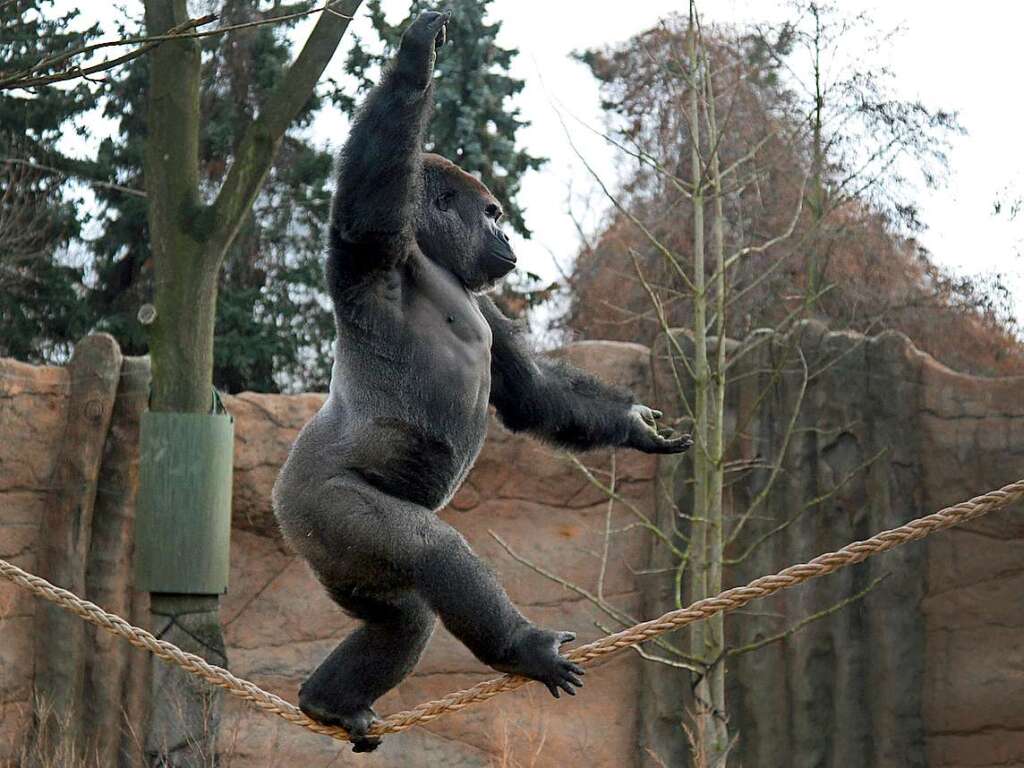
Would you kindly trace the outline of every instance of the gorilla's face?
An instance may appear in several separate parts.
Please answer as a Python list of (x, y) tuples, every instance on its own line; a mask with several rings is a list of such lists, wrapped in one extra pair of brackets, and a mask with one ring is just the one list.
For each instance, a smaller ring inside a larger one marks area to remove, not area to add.
[(421, 249), (428, 258), (450, 270), (469, 290), (481, 290), (492, 285), (515, 267), (516, 259), (507, 236), (499, 225), (503, 209), (487, 188), (475, 178), (440, 156), (428, 154), (424, 156), (424, 180), (423, 195), (417, 223), (417, 240)]

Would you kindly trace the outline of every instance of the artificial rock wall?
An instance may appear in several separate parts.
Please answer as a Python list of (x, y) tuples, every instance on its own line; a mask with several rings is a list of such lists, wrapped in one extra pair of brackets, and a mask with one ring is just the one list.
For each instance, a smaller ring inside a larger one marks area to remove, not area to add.
[[(730, 727), (737, 736), (733, 762), (743, 766), (915, 766), (976, 768), (1024, 764), (1024, 590), (1024, 511), (1018, 507), (899, 549), (756, 603), (726, 622), (730, 647), (747, 647), (785, 632), (807, 617), (829, 612), (784, 640), (727, 659)], [(732, 348), (726, 424), (733, 439), (726, 500), (727, 532), (763, 493), (767, 496), (726, 556), (739, 561), (726, 569), (726, 586), (740, 584), (1024, 477), (1024, 378), (985, 379), (957, 374), (916, 349), (904, 336), (891, 332), (868, 338), (811, 322), (798, 325), (788, 336), (755, 334)], [(663, 670), (644, 669), (642, 741), (671, 765), (683, 764), (685, 747), (676, 737), (686, 681)], [(655, 347), (655, 388), (660, 402), (671, 402), (675, 388), (665, 338)], [(651, 616), (669, 608), (664, 584), (648, 584), (645, 607)], [(686, 490), (676, 493), (686, 511)]]
[[(323, 765), (414, 766), (568, 765), (619, 766), (633, 764), (637, 739), (639, 659), (624, 654), (587, 679), (587, 695), (556, 701), (535, 686), (389, 739), (373, 755), (353, 755), (346, 746), (226, 700), (221, 727), (221, 763), (233, 766)], [(294, 701), (301, 681), (350, 629), (351, 622), (328, 600), (303, 563), (285, 549), (275, 529), (270, 506), (270, 489), (295, 435), (322, 402), (323, 395), (276, 396), (245, 394), (224, 400), (237, 423), (230, 588), (222, 603), (222, 618), (232, 671)], [(606, 622), (585, 601), (514, 561), (490, 534), (492, 530), (520, 556), (553, 569), (569, 580), (592, 587), (599, 576), (601, 544), (608, 508), (604, 495), (564, 458), (534, 441), (509, 434), (493, 421), (487, 445), (463, 489), (443, 514), (497, 570), (510, 595), (529, 617), (547, 626), (572, 629), (584, 643), (603, 634), (594, 621)], [(65, 368), (31, 366), (0, 360), (0, 556), (32, 572), (39, 543), (47, 533), (38, 526), (54, 489), (54, 463), (69, 415), (69, 380)], [(32, 722), (33, 660), (40, 640), (32, 634), (35, 599), (0, 580), (0, 765), (18, 765)], [(439, 627), (414, 675), (379, 703), (382, 712), (405, 708), (495, 675)], [(649, 354), (645, 347), (618, 343), (578, 344), (568, 353), (579, 365), (643, 392), (649, 388)], [(640, 596), (635, 574), (646, 558), (646, 542), (639, 536), (619, 536), (612, 543), (603, 593), (623, 609), (638, 612)], [(654, 458), (638, 454), (616, 457), (617, 490), (649, 513), (653, 513)], [(585, 460), (598, 471), (608, 469), (608, 453), (595, 453)], [(133, 739), (127, 736), (121, 764), (131, 764)], [(626, 525), (623, 510), (614, 509), (612, 525)], [(98, 647), (92, 647), (85, 664), (96, 667)], [(140, 676), (141, 660), (133, 656), (130, 675)], [(123, 695), (130, 700), (137, 690), (128, 684)], [(144, 622), (144, 610), (132, 620)]]
[[(729, 624), (733, 641), (754, 642), (889, 575), (862, 598), (779, 643), (729, 660), (731, 726), (738, 735), (736, 763), (745, 766), (993, 766), (1024, 764), (1024, 510), (1017, 509), (938, 536), (754, 606)], [(793, 339), (753, 347), (729, 399), (738, 459), (771, 464), (796, 400), (802, 409), (783, 463), (786, 475), (750, 528), (756, 536), (821, 494), (829, 494), (726, 575), (734, 584), (1011, 481), (1024, 474), (1024, 379), (983, 380), (949, 371), (893, 333), (868, 340), (807, 325), (797, 342), (814, 374), (803, 383), (803, 372), (776, 364)], [(304, 765), (430, 766), (555, 765), (619, 766), (684, 763), (684, 741), (678, 725), (686, 706), (686, 680), (625, 653), (589, 674), (581, 696), (556, 702), (535, 685), (388, 739), (374, 755), (357, 757), (333, 742), (228, 700), (221, 729), (222, 762), (235, 766)], [(623, 528), (631, 518), (619, 504), (609, 512), (605, 496), (559, 454), (492, 423), (487, 444), (465, 487), (443, 514), (498, 571), (513, 599), (538, 623), (576, 631), (583, 642), (618, 626), (591, 604), (513, 559), (490, 533), (494, 532), (522, 557), (592, 591), (597, 589), (605, 527)], [(297, 431), (322, 402), (319, 395), (275, 396), (244, 394), (226, 401), (237, 422), (231, 586), (221, 609), (233, 671), (293, 700), (301, 680), (351, 626), (275, 534), (268, 498), (273, 479)], [(36, 564), (44, 510), (52, 499), (54, 463), (68, 418), (68, 372), (0, 360), (0, 556), (32, 571)], [(16, 765), (30, 726), (36, 645), (33, 599), (0, 581), (0, 764)], [(614, 605), (645, 618), (668, 606), (663, 576), (641, 573), (658, 554), (637, 530), (613, 537), (602, 592)], [(491, 674), (440, 628), (415, 674), (379, 704), (386, 713), (474, 683)], [(661, 354), (637, 345), (588, 341), (567, 352), (580, 365), (670, 406), (674, 395)], [(614, 456), (616, 488), (647, 514), (667, 514), (655, 501), (655, 460), (621, 450)], [(765, 483), (765, 470), (755, 470), (731, 486), (729, 513), (740, 514)], [(613, 466), (608, 452), (583, 457), (605, 482)], [(91, 648), (92, 660), (110, 652), (110, 643)], [(771, 383), (767, 411), (756, 393)], [(137, 686), (125, 685), (125, 697), (138, 696)]]

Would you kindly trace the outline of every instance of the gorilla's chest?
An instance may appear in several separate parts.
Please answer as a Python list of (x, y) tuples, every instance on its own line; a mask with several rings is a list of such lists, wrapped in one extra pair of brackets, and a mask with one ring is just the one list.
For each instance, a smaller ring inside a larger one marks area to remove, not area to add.
[(427, 355), (435, 368), (441, 371), (448, 370), (457, 376), (469, 375), (476, 377), (490, 370), (491, 330), (472, 295), (443, 269), (429, 263), (414, 274), (405, 288), (404, 316), (410, 336), (415, 339), (420, 350)]
[(491, 328), (480, 311), (475, 298), (439, 267), (419, 275), (416, 283), (404, 286), (406, 293), (404, 317), (410, 348), (408, 382), (421, 406), (419, 419), (427, 430), (451, 446), (456, 467), (447, 490), (453, 494), (475, 460), (484, 440), (490, 389)]

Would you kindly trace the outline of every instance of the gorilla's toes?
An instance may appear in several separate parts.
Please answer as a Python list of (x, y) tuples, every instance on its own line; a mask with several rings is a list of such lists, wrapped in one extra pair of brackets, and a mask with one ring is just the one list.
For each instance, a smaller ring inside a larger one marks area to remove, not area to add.
[(352, 740), (354, 753), (362, 753), (371, 752), (377, 749), (383, 740), (379, 737), (364, 737), (362, 738), (353, 738)]
[(371, 706), (345, 711), (346, 708), (333, 706), (329, 703), (311, 701), (309, 696), (304, 696), (300, 689), (299, 707), (302, 712), (312, 719), (322, 724), (342, 727), (347, 731), (353, 746), (353, 752), (360, 753), (373, 751), (382, 743), (381, 737), (366, 735), (377, 716)]

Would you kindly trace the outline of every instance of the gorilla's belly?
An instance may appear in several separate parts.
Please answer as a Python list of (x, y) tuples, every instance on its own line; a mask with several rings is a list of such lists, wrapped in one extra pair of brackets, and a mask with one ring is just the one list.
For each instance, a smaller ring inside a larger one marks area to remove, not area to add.
[(341, 328), (332, 378), (332, 397), (325, 407), (325, 418), (334, 422), (340, 453), (338, 464), (384, 492), (436, 510), (449, 500), (472, 467), (485, 439), (490, 388), (491, 330), (471, 295), (435, 266), (424, 267), (402, 292), (406, 300), (365, 307), (362, 322)]
[(320, 451), (328, 475), (346, 471), (355, 473), (382, 492), (436, 510), (448, 502), (472, 467), (486, 436), (490, 378), (488, 365), (454, 366), (416, 354), (374, 381), (365, 380), (360, 366), (336, 366), (332, 384), (332, 395), (321, 410), (319, 432), (325, 436)]
[(405, 374), (400, 398), (406, 407), (386, 415), (378, 415), (365, 428), (365, 435), (373, 443), (363, 453), (368, 460), (360, 471), (367, 481), (384, 491), (433, 509), (442, 507), (457, 490), (473, 465), (486, 437), (490, 377), (489, 366), (480, 371), (474, 366), (457, 367), (453, 373), (437, 360), (433, 364), (415, 368)]
[(463, 478), (466, 461), (455, 446), (442, 438), (433, 436), (412, 424), (401, 420), (387, 417), (378, 417), (363, 427), (364, 439), (360, 440), (346, 463), (349, 469), (382, 492), (435, 510), (447, 502)]

